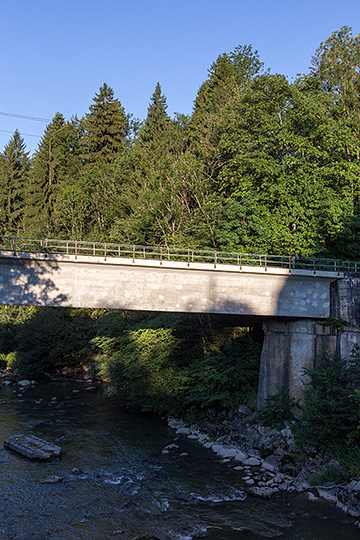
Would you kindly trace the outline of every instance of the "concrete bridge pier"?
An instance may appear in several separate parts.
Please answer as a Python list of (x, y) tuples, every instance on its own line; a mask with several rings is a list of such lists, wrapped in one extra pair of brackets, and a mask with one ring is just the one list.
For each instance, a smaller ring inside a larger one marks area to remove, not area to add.
[(261, 409), (266, 403), (266, 399), (283, 388), (288, 391), (290, 397), (298, 401), (302, 399), (308, 381), (304, 373), (304, 369), (315, 369), (317, 359), (323, 354), (332, 355), (336, 354), (342, 358), (349, 358), (352, 353), (354, 346), (360, 346), (360, 330), (358, 326), (360, 319), (360, 278), (347, 277), (333, 282), (330, 288), (330, 305), (329, 316), (335, 319), (347, 321), (349, 325), (342, 330), (333, 326), (325, 326), (317, 324), (313, 319), (303, 319), (287, 322), (271, 319), (263, 322), (264, 338), (263, 347), (261, 355), (257, 406)]
[(288, 391), (290, 397), (298, 401), (303, 397), (307, 379), (304, 375), (304, 369), (313, 369), (315, 365), (315, 359), (324, 352), (331, 354), (336, 352), (337, 344), (336, 330), (332, 327), (319, 325), (309, 319), (301, 319), (296, 321), (288, 322), (270, 320), (263, 322), (264, 339), (260, 362), (260, 369), (257, 406), (261, 409), (266, 403), (266, 399), (283, 388)]

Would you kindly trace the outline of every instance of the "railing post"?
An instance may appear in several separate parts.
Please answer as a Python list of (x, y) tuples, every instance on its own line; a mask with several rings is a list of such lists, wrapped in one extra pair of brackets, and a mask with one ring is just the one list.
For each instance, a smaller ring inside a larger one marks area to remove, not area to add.
[(289, 272), (291, 275), (292, 268), (291, 270), (292, 258), (290, 255), (289, 257)]
[(240, 252), (240, 258), (239, 269), (242, 270), (242, 255)]
[(313, 263), (313, 274), (316, 275), (316, 261), (314, 258)]
[(160, 265), (162, 265), (162, 247), (160, 247)]
[(14, 237), (12, 244), (13, 242), (13, 250), (15, 256), (16, 254), (16, 240)]
[(105, 242), (104, 247), (104, 259), (106, 262), (107, 258), (107, 245)]
[(93, 256), (97, 255), (96, 254), (95, 242), (94, 244), (93, 242)]
[(132, 262), (135, 263), (135, 245), (133, 245), (133, 258)]
[(77, 241), (75, 241), (75, 259), (77, 259)]
[(214, 255), (214, 268), (216, 268), (217, 260), (217, 252), (215, 252)]
[(187, 265), (189, 268), (190, 264), (190, 251), (188, 248), (188, 258)]
[(267, 255), (265, 255), (265, 271), (267, 271)]
[(67, 240), (66, 245), (66, 254), (69, 255), (69, 244)]

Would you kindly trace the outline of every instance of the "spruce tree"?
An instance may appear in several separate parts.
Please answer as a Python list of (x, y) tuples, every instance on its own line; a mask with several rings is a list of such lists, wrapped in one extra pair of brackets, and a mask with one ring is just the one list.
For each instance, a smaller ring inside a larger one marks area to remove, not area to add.
[(65, 121), (62, 113), (56, 113), (52, 121), (46, 128), (33, 159), (33, 168), (26, 195), (27, 201), (27, 208), (25, 218), (25, 223), (28, 233), (32, 235), (51, 235), (53, 230), (52, 216), (56, 193), (66, 173), (65, 168), (65, 164), (67, 149), (65, 138)]
[(170, 124), (170, 119), (167, 113), (167, 108), (166, 97), (161, 92), (161, 87), (158, 81), (156, 86), (149, 105), (147, 117), (143, 125), (140, 130), (139, 139), (142, 145), (147, 146), (152, 149), (158, 148), (163, 141), (167, 139), (169, 133), (168, 129)]
[(6, 232), (14, 235), (18, 235), (22, 232), (25, 201), (25, 187), (27, 183), (30, 166), (30, 161), (29, 154), (26, 150), (26, 144), (17, 129), (5, 148), (0, 161), (0, 196), (1, 220)]
[(89, 108), (90, 112), (86, 116), (85, 124), (86, 132), (86, 138), (85, 140), (87, 153), (86, 156), (87, 161), (91, 163), (103, 163), (108, 164), (113, 162), (126, 147), (128, 137), (130, 132), (129, 117), (126, 113), (119, 100), (114, 98), (114, 90), (105, 83), (99, 90), (99, 93), (94, 96), (93, 103)]

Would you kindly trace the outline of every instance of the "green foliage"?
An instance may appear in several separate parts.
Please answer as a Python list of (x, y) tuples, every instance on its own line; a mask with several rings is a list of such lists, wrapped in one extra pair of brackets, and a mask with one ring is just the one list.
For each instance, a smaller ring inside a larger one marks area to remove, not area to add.
[(360, 385), (360, 359), (359, 352), (355, 351), (352, 357), (346, 360), (335, 357), (324, 356), (319, 359), (316, 370), (306, 370), (306, 374), (310, 380), (301, 409), (301, 418), (297, 425), (297, 437), (302, 441), (329, 452), (333, 452), (338, 448), (339, 440), (344, 447), (359, 444), (360, 438), (360, 432), (358, 428), (360, 420), (359, 407), (355, 406), (354, 392)]
[(324, 471), (318, 474), (312, 476), (312, 477), (309, 482), (310, 486), (314, 487), (322, 485), (328, 482), (336, 482), (340, 480), (341, 476), (341, 475), (338, 470), (337, 470), (332, 467), (327, 467)]
[(317, 321), (317, 324), (323, 326), (332, 326), (340, 330), (340, 332), (343, 332), (346, 326), (350, 325), (349, 324), (345, 319), (339, 318), (329, 318), (324, 321)]
[(24, 225), (25, 195), (30, 169), (30, 160), (28, 152), (25, 149), (25, 143), (18, 130), (16, 130), (13, 136), (5, 147), (3, 154), (0, 157), (0, 208), (2, 220), (2, 225), (8, 234), (18, 235), (22, 233)]
[(86, 158), (90, 163), (112, 163), (125, 148), (130, 131), (129, 117), (126, 113), (119, 100), (114, 97), (114, 90), (105, 83), (94, 97), (93, 102), (89, 109), (90, 111), (86, 116), (85, 126), (86, 130), (85, 145), (87, 151)]
[(91, 350), (87, 349), (92, 330), (92, 321), (86, 310), (73, 310), (54, 308), (33, 308), (30, 315), (17, 330), (16, 335), (17, 344), (16, 355), (17, 359), (13, 366), (23, 375), (35, 377), (43, 372), (49, 372), (66, 367), (79, 367), (84, 362), (89, 360)]
[(287, 391), (283, 388), (275, 394), (267, 398), (265, 406), (258, 411), (257, 415), (260, 422), (273, 428), (282, 429), (284, 426), (286, 421), (290, 421), (294, 419), (293, 413), (295, 405), (295, 401), (290, 398)]
[[(128, 317), (109, 313), (97, 320), (97, 336), (92, 340), (92, 344), (99, 352), (99, 373), (108, 382), (107, 391), (111, 394), (120, 395), (130, 407), (136, 407), (161, 414), (190, 415), (194, 418), (206, 415), (209, 408), (213, 410), (228, 410), (236, 407), (240, 402), (253, 403), (256, 397), (260, 346), (244, 337), (229, 338), (219, 330), (222, 340), (214, 339), (214, 334), (209, 330), (205, 331), (204, 322), (197, 317), (162, 314), (140, 315)], [(204, 338), (206, 345), (204, 350)]]

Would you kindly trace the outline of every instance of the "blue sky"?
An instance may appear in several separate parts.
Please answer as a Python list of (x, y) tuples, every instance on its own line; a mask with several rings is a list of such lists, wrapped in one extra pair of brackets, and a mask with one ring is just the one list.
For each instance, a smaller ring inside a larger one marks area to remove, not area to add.
[[(360, 33), (360, 2), (356, 0), (219, 0), (100, 0), (1, 0), (0, 33), (1, 57), (0, 112), (51, 119), (58, 110), (68, 119), (75, 114), (81, 116), (87, 112), (95, 94), (104, 82), (111, 86), (127, 112), (141, 119), (145, 118), (150, 98), (158, 80), (167, 99), (169, 115), (175, 112), (190, 114), (197, 91), (207, 76), (207, 70), (220, 53), (232, 51), (238, 45), (251, 44), (259, 53), (262, 60), (272, 73), (282, 73), (290, 78), (307, 71), (316, 48), (337, 29), (346, 24), (352, 27), (354, 36)], [(0, 152), (16, 128), (22, 133), (29, 151), (34, 152), (40, 139), (31, 135), (42, 135), (45, 123), (9, 117), (0, 114)]]

